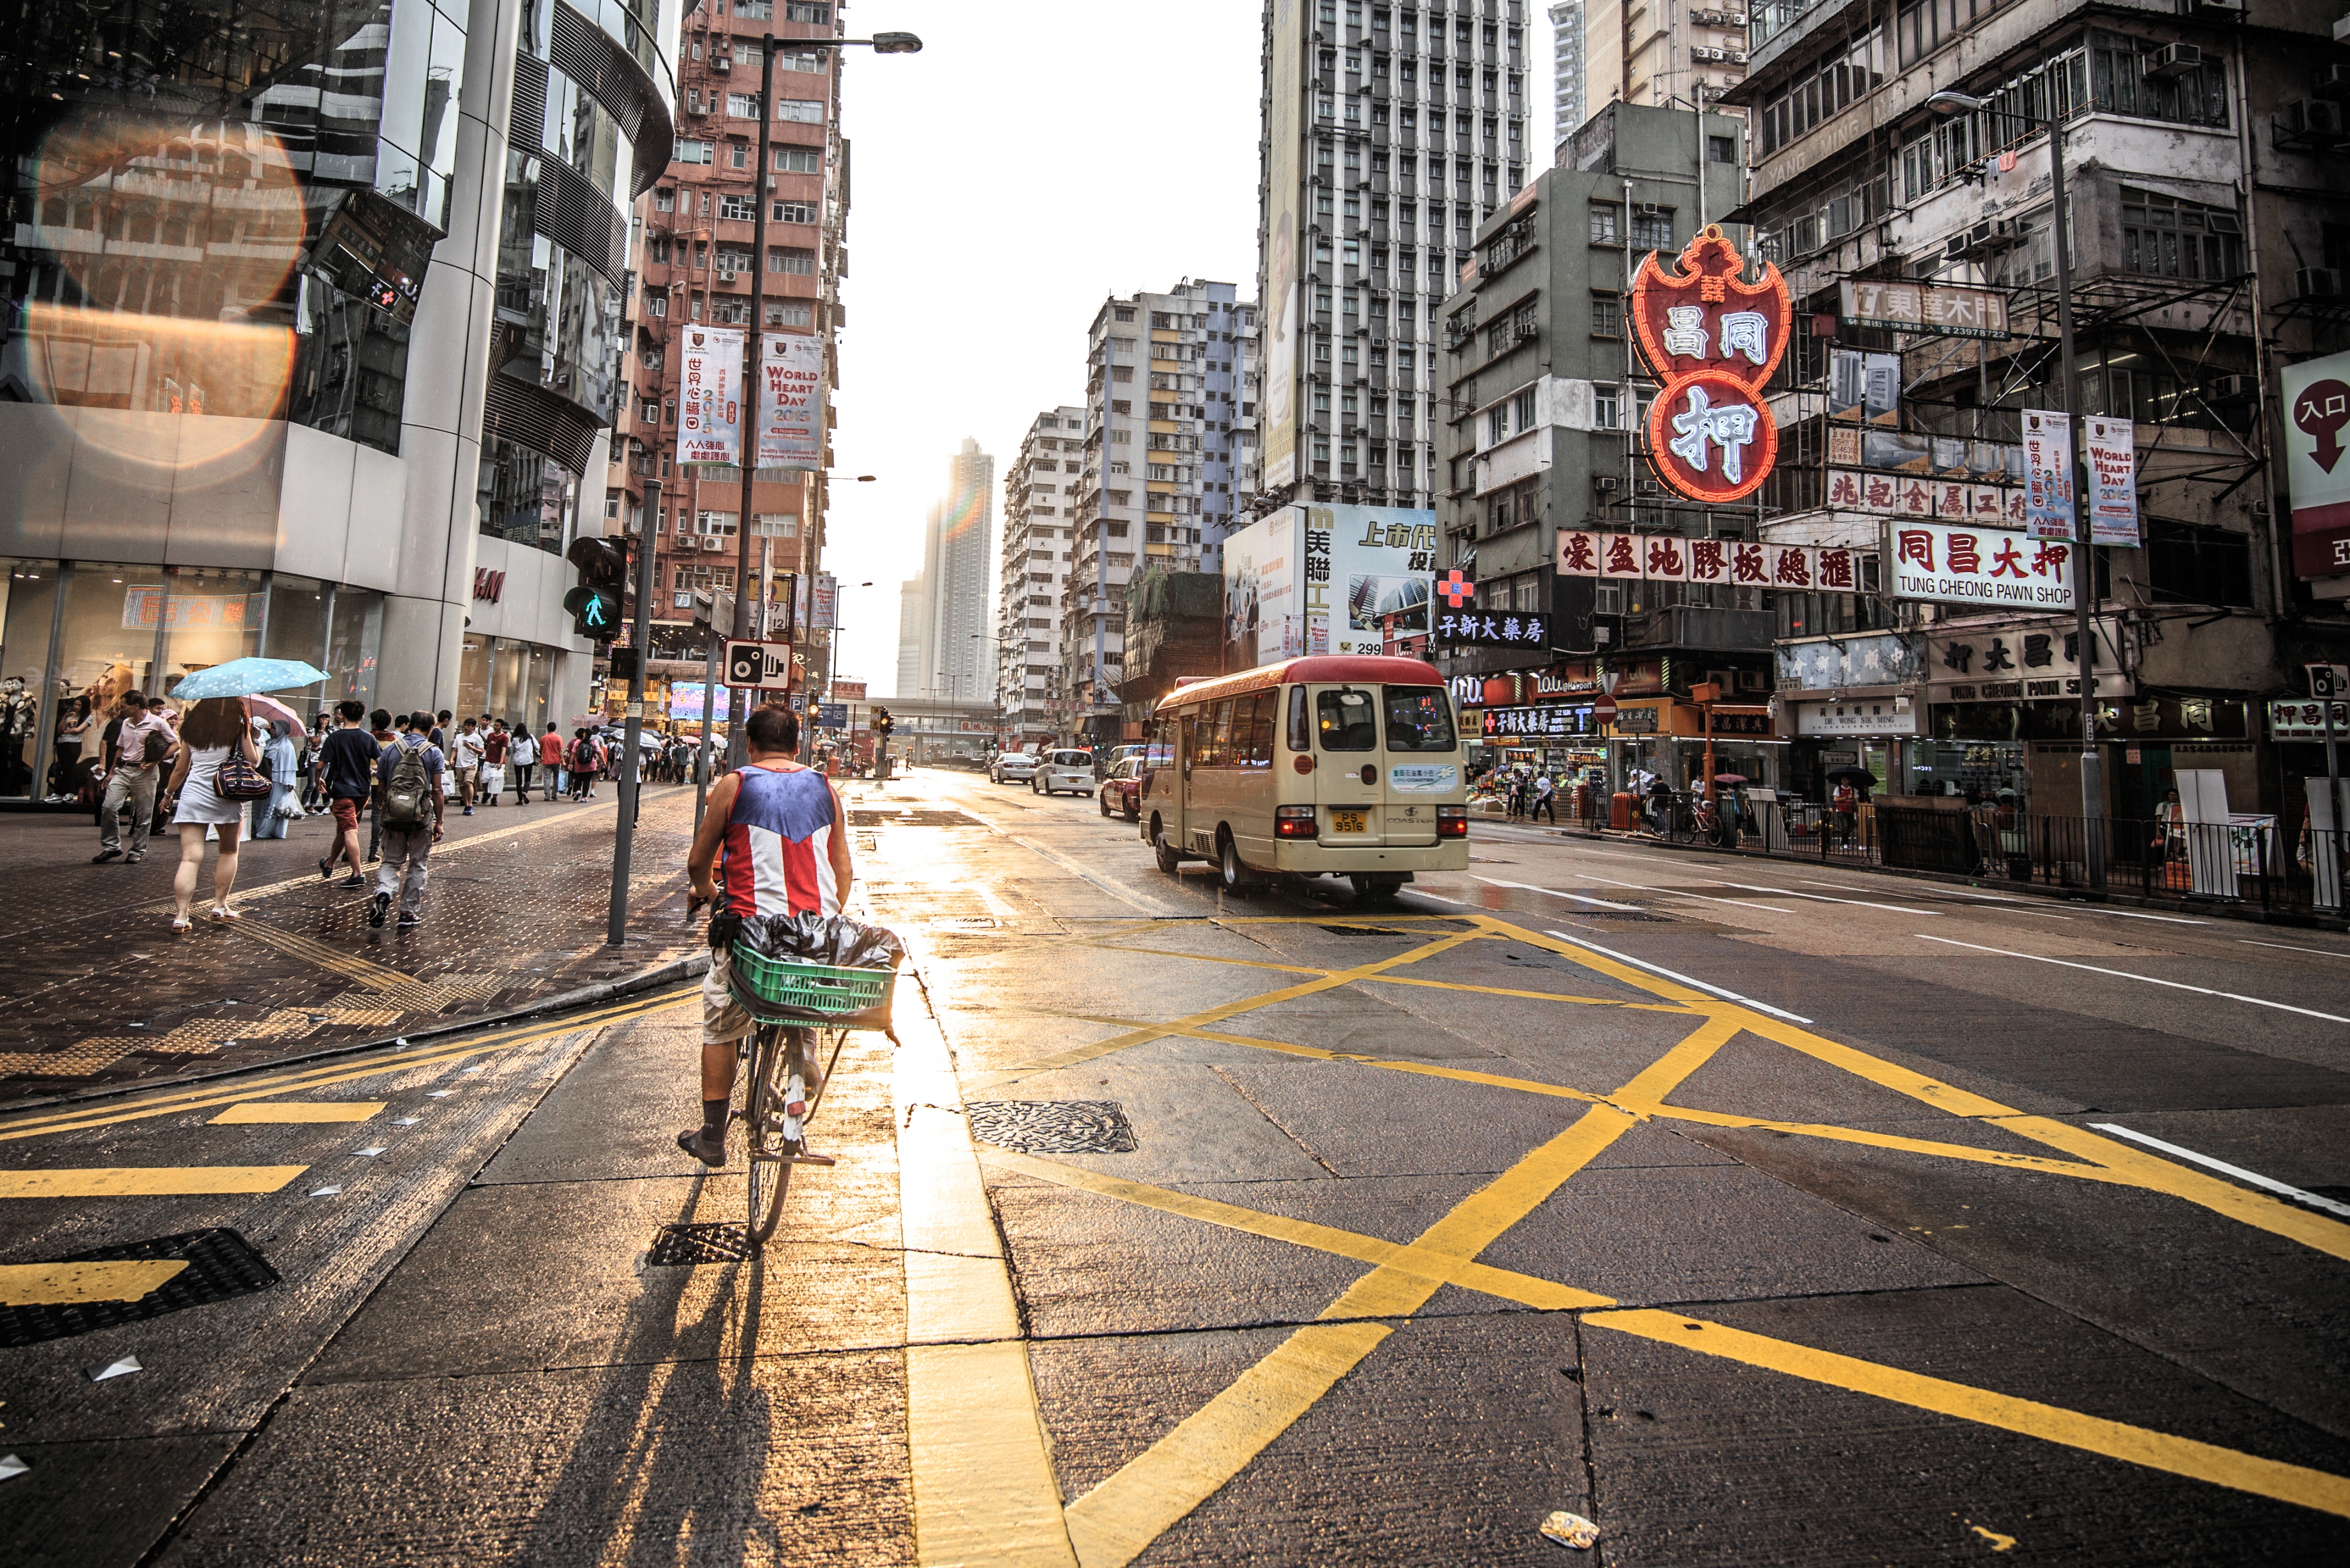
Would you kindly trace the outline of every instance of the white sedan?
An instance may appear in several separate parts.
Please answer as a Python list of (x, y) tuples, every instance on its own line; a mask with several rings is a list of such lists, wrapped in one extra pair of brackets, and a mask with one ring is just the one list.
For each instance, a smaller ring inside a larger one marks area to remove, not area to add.
[(1091, 794), (1094, 789), (1093, 759), (1090, 750), (1055, 750), (1045, 754), (1035, 768), (1030, 780), (1033, 793), (1051, 794), (1066, 790), (1080, 794)]

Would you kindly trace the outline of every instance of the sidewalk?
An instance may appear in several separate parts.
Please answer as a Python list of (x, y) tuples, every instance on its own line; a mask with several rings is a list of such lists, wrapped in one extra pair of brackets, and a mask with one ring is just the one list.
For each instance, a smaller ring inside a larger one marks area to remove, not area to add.
[(11, 897), (0, 914), (0, 940), (18, 955), (0, 980), (0, 1105), (244, 1065), (399, 1036), (463, 1020), (505, 1013), (569, 992), (623, 980), (695, 955), (700, 943), (683, 923), (683, 867), (694, 815), (691, 786), (650, 785), (635, 842), (628, 941), (605, 946), (617, 785), (604, 784), (598, 801), (481, 807), (471, 819), (451, 813), (445, 839), (432, 850), (422, 928), (408, 933), (367, 926), (367, 897), (320, 879), (315, 864), (333, 842), (329, 818), (294, 823), (287, 840), (244, 844), (234, 905), (245, 918), (234, 927), (207, 922), (212, 856), (199, 881), (196, 929), (176, 938), (168, 929), (178, 835), (157, 836), (143, 864), (92, 866), (99, 837), (85, 814), (0, 817), (0, 872)]

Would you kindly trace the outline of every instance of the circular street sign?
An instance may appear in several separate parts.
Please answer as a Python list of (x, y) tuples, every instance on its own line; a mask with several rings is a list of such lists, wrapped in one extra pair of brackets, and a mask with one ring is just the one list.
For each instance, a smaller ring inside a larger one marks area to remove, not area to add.
[(1597, 722), (1612, 722), (1617, 715), (1617, 705), (1612, 695), (1603, 693), (1595, 700), (1592, 709), (1592, 719)]

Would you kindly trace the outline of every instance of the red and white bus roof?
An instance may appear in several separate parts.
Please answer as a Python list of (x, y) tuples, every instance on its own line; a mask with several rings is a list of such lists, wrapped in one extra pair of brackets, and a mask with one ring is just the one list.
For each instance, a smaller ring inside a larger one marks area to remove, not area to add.
[(1443, 686), (1443, 678), (1430, 664), (1413, 659), (1380, 656), (1315, 656), (1292, 659), (1242, 672), (1180, 684), (1158, 702), (1157, 711), (1227, 698), (1295, 683), (1336, 683), (1371, 685)]

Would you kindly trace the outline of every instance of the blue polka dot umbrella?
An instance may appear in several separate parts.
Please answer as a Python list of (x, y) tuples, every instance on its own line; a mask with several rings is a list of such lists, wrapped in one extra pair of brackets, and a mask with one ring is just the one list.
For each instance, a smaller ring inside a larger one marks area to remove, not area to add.
[(330, 678), (328, 673), (303, 660), (259, 658), (239, 658), (186, 676), (168, 693), (172, 701), (184, 704), (213, 698), (237, 697), (315, 685)]

